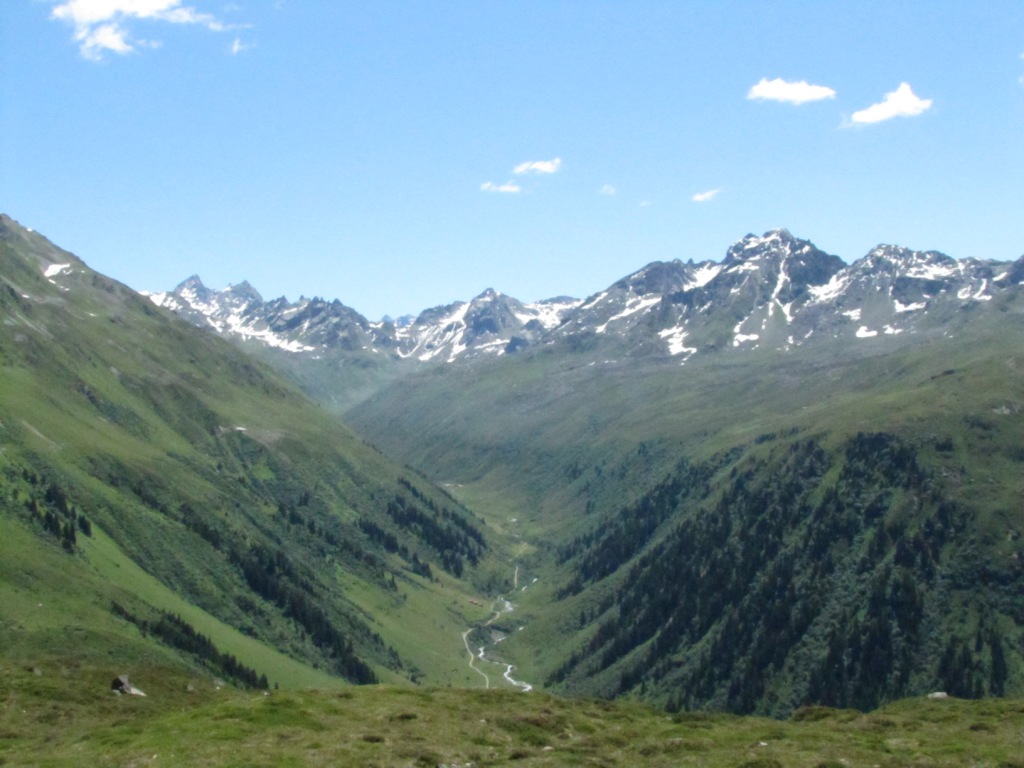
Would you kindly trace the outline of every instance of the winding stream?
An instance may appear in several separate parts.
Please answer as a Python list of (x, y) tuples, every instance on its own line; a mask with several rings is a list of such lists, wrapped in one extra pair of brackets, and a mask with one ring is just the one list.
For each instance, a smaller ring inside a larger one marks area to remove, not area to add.
[[(468, 656), (468, 664), (470, 668), (484, 679), (484, 688), (491, 688), (491, 677), (476, 664), (494, 665), (505, 668), (502, 677), (512, 686), (526, 692), (533, 690), (533, 686), (526, 682), (517, 680), (512, 677), (512, 673), (515, 668), (513, 664), (497, 661), (486, 657), (487, 646), (481, 646), (474, 652), (469, 643), (469, 636), (476, 627), (469, 627), (462, 635), (462, 640)], [(512, 612), (515, 607), (513, 603), (503, 596), (499, 596), (492, 605), (495, 614), (482, 625), (482, 628), (489, 627), (504, 614)], [(519, 568), (517, 564), (514, 575), (514, 588), (518, 588)], [(505, 639), (503, 635), (490, 644), (495, 645)]]

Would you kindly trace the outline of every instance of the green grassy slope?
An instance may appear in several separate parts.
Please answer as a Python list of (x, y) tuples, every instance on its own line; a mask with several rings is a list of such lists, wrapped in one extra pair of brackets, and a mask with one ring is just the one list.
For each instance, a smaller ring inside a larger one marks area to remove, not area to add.
[(541, 694), (372, 687), (335, 691), (244, 692), (214, 689), (207, 683), (155, 666), (140, 668), (133, 680), (148, 693), (145, 698), (111, 695), (106, 674), (85, 664), (73, 670), (45, 664), (32, 671), (2, 663), (0, 671), (6, 681), (0, 701), (0, 760), (5, 765), (335, 766), (339, 765), (394, 766), (482, 765), (493, 766), (701, 766), (731, 768), (837, 768), (841, 766), (984, 766), (1014, 768), (1021, 766), (1019, 724), (1024, 708), (1020, 701), (905, 700), (870, 714), (823, 708), (805, 708), (786, 721), (695, 713), (670, 716), (637, 703), (562, 699)]
[[(5, 564), (4, 593), (20, 581), (31, 585), (27, 599), (1, 601), (3, 645), (20, 626), (19, 645), (30, 649), (45, 636), (71, 654), (80, 649), (72, 630), (81, 624), (60, 606), (69, 601), (91, 606), (83, 621), (98, 644), (103, 631), (142, 659), (173, 645), (184, 662), (227, 677), (233, 670), (225, 655), (281, 686), (340, 681), (469, 680), (460, 645), (461, 632), (479, 610), (468, 601), (506, 572), (477, 518), (446, 493), (381, 456), (275, 373), (232, 346), (173, 317), (126, 288), (91, 271), (77, 259), (3, 216), (0, 232), (0, 535), (25, 547), (23, 556)], [(61, 573), (68, 589), (46, 586)], [(53, 562), (44, 573), (28, 576), (42, 562)]]
[(0, 581), (4, 589), (3, 623), (0, 627), (6, 663), (32, 667), (49, 664), (72, 668), (85, 664), (104, 667), (111, 675), (132, 674), (142, 665), (169, 665), (181, 675), (187, 672), (207, 678), (224, 672), (201, 664), (197, 658), (176, 654), (173, 648), (146, 641), (139, 628), (112, 614), (111, 604), (141, 601), (177, 615), (214, 642), (221, 651), (232, 655), (274, 680), (298, 686), (338, 687), (345, 681), (295, 660), (242, 633), (175, 594), (123, 554), (98, 528), (91, 537), (82, 537), (79, 557), (70, 558), (57, 541), (39, 541), (38, 533), (6, 516), (0, 522)]

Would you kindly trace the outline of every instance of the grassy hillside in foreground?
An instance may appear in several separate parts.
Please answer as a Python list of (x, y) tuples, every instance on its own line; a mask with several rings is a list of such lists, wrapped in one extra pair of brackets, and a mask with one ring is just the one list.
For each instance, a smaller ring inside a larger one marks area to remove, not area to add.
[(945, 686), (969, 696), (1024, 691), (1024, 571), (1024, 508), (1024, 378), (1024, 303), (1018, 290), (955, 337), (920, 337), (891, 346), (876, 339), (850, 350), (830, 343), (784, 353), (762, 351), (699, 359), (682, 366), (605, 363), (545, 353), (412, 376), (350, 412), (350, 423), (386, 451), (452, 484), (455, 494), (493, 515), (491, 523), (520, 537), (523, 565), (538, 582), (516, 598), (526, 627), (501, 646), (528, 679), (546, 682), (550, 689), (605, 696), (636, 695), (664, 705), (784, 714), (809, 701), (872, 708), (885, 701)]
[(146, 692), (146, 698), (112, 695), (107, 673), (85, 664), (74, 667), (42, 661), (33, 670), (0, 663), (4, 684), (0, 713), (0, 764), (11, 766), (119, 765), (218, 766), (448, 766), (697, 766), (730, 768), (949, 767), (1021, 768), (1020, 724), (1024, 703), (1011, 699), (978, 701), (911, 699), (869, 713), (808, 707), (785, 721), (702, 713), (667, 715), (634, 702), (604, 702), (508, 692), (363, 687), (337, 691), (244, 692), (214, 689), (210, 684), (155, 665), (139, 668), (131, 681)]
[[(0, 647), (74, 654), (109, 641), (120, 650), (115, 658), (174, 654), (186, 663), (241, 684), (304, 685), (330, 679), (355, 682), (416, 680), (454, 684), (471, 682), (459, 634), (486, 609), (469, 602), (488, 584), (507, 579), (478, 518), (443, 491), (384, 458), (268, 368), (223, 341), (180, 320), (5, 217), (0, 219), (0, 537), (21, 546), (4, 563), (4, 600), (0, 602)], [(71, 601), (88, 612), (65, 611)]]

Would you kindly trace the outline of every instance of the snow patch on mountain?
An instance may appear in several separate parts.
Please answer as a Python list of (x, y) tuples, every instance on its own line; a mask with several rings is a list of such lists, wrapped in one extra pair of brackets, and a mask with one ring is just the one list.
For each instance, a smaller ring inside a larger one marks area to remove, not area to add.
[(735, 325), (733, 332), (734, 338), (733, 336), (732, 347), (738, 347), (742, 344), (752, 341), (756, 341), (760, 339), (760, 335), (756, 333), (742, 333), (742, 326), (751, 318), (748, 316)]
[(595, 332), (601, 334), (605, 333), (609, 324), (613, 322), (647, 310), (656, 305), (661, 301), (661, 296), (656, 295), (654, 296), (645, 297), (630, 300), (622, 311), (608, 319), (605, 323), (595, 328)]
[(749, 260), (737, 263), (734, 265), (729, 267), (724, 271), (732, 273), (749, 272), (754, 272), (758, 271), (760, 267), (758, 263), (759, 257), (754, 257)]
[(957, 274), (958, 269), (956, 264), (949, 264), (939, 263), (917, 256), (906, 271), (906, 276), (913, 279), (933, 280), (937, 280)]
[(722, 265), (711, 262), (707, 262), (698, 266), (693, 272), (689, 281), (684, 285), (683, 290), (686, 291), (705, 286), (713, 280), (722, 270)]
[(970, 285), (964, 287), (957, 292), (958, 298), (962, 300), (989, 301), (993, 297), (985, 292), (988, 284), (988, 279), (982, 279), (981, 284), (976, 290)]
[(685, 346), (685, 341), (687, 333), (685, 326), (678, 326), (660, 331), (658, 335), (666, 342), (670, 355), (675, 356), (682, 354), (689, 356), (697, 352), (697, 348), (693, 347), (689, 348)]
[(927, 302), (917, 302), (909, 304), (903, 304), (898, 300), (894, 300), (894, 304), (895, 312), (900, 313), (904, 313), (916, 311), (924, 309), (927, 307)]
[(851, 282), (850, 276), (841, 271), (835, 274), (826, 284), (819, 286), (810, 286), (808, 290), (812, 297), (812, 303), (825, 303), (834, 300), (842, 295)]
[(50, 280), (50, 282), (54, 282), (52, 278), (66, 271), (70, 271), (72, 265), (69, 263), (65, 264), (52, 264), (47, 266), (44, 271), (44, 276)]
[(254, 340), (262, 342), (268, 346), (281, 349), (288, 352), (311, 352), (317, 348), (278, 335), (266, 328), (260, 328), (246, 321), (241, 315), (234, 313), (224, 318), (223, 322), (226, 329), (240, 337), (243, 341)]
[(567, 299), (555, 299), (522, 305), (524, 310), (514, 313), (517, 319), (524, 325), (532, 321), (538, 322), (544, 329), (549, 330), (559, 326), (568, 312), (578, 307), (583, 303), (579, 300), (565, 298)]

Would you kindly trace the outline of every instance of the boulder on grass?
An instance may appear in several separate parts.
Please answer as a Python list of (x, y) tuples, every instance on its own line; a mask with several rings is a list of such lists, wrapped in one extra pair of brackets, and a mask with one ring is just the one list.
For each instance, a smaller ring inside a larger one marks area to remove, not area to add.
[(142, 696), (147, 696), (144, 692), (132, 685), (127, 675), (120, 675), (113, 680), (111, 684), (111, 689), (114, 693), (127, 695)]

